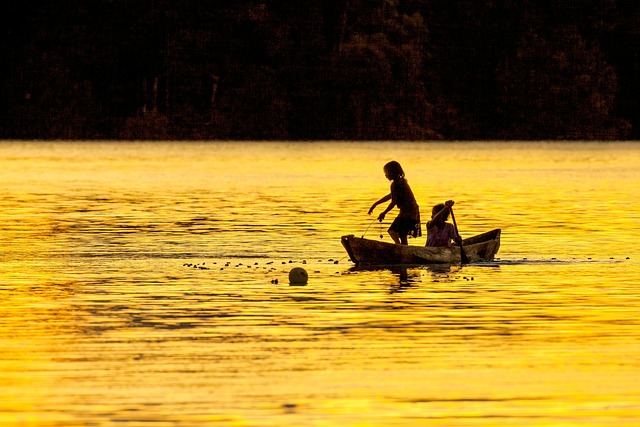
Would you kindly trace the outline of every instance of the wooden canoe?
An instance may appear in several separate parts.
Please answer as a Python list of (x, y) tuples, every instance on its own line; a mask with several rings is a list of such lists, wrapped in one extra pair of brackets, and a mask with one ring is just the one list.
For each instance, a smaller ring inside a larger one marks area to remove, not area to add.
[[(460, 264), (460, 247), (456, 245), (451, 247), (432, 247), (408, 245), (400, 245), (363, 238), (359, 238), (352, 235), (346, 235), (341, 238), (342, 244), (345, 248), (352, 262), (358, 265), (363, 264), (384, 265), (407, 264)], [(470, 262), (492, 261), (500, 246), (500, 228), (462, 240), (463, 248)]]

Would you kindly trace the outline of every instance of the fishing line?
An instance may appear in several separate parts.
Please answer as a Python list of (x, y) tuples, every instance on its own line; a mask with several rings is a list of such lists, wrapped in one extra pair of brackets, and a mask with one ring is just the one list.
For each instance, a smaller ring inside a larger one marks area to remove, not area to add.
[(361, 237), (361, 238), (365, 238), (364, 237), (373, 223), (377, 220), (377, 218), (373, 220), (369, 225)]

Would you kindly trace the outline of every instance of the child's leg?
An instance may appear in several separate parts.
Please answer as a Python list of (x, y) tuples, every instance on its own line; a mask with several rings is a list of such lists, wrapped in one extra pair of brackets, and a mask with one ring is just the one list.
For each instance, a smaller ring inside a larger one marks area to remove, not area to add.
[[(389, 228), (388, 233), (394, 242), (394, 243), (399, 244), (401, 243), (400, 237), (397, 231), (390, 229)], [(406, 241), (406, 237), (405, 235), (405, 239)]]

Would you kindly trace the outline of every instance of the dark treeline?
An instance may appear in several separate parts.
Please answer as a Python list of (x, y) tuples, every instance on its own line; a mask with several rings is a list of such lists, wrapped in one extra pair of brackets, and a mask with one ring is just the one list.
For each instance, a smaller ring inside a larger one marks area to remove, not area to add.
[(0, 51), (3, 59), (0, 64), (0, 138), (126, 139), (548, 139), (637, 139), (640, 135), (640, 2), (621, 0), (311, 0), (138, 0), (46, 1), (27, 0), (4, 4)]

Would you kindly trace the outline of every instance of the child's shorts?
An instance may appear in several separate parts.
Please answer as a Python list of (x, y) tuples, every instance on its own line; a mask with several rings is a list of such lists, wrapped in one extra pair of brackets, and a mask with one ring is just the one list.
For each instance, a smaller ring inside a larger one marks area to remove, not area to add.
[(390, 226), (388, 230), (397, 232), (400, 237), (411, 235), (413, 237), (417, 237), (421, 236), (421, 230), (420, 223), (417, 221), (409, 218), (405, 218), (397, 217)]

